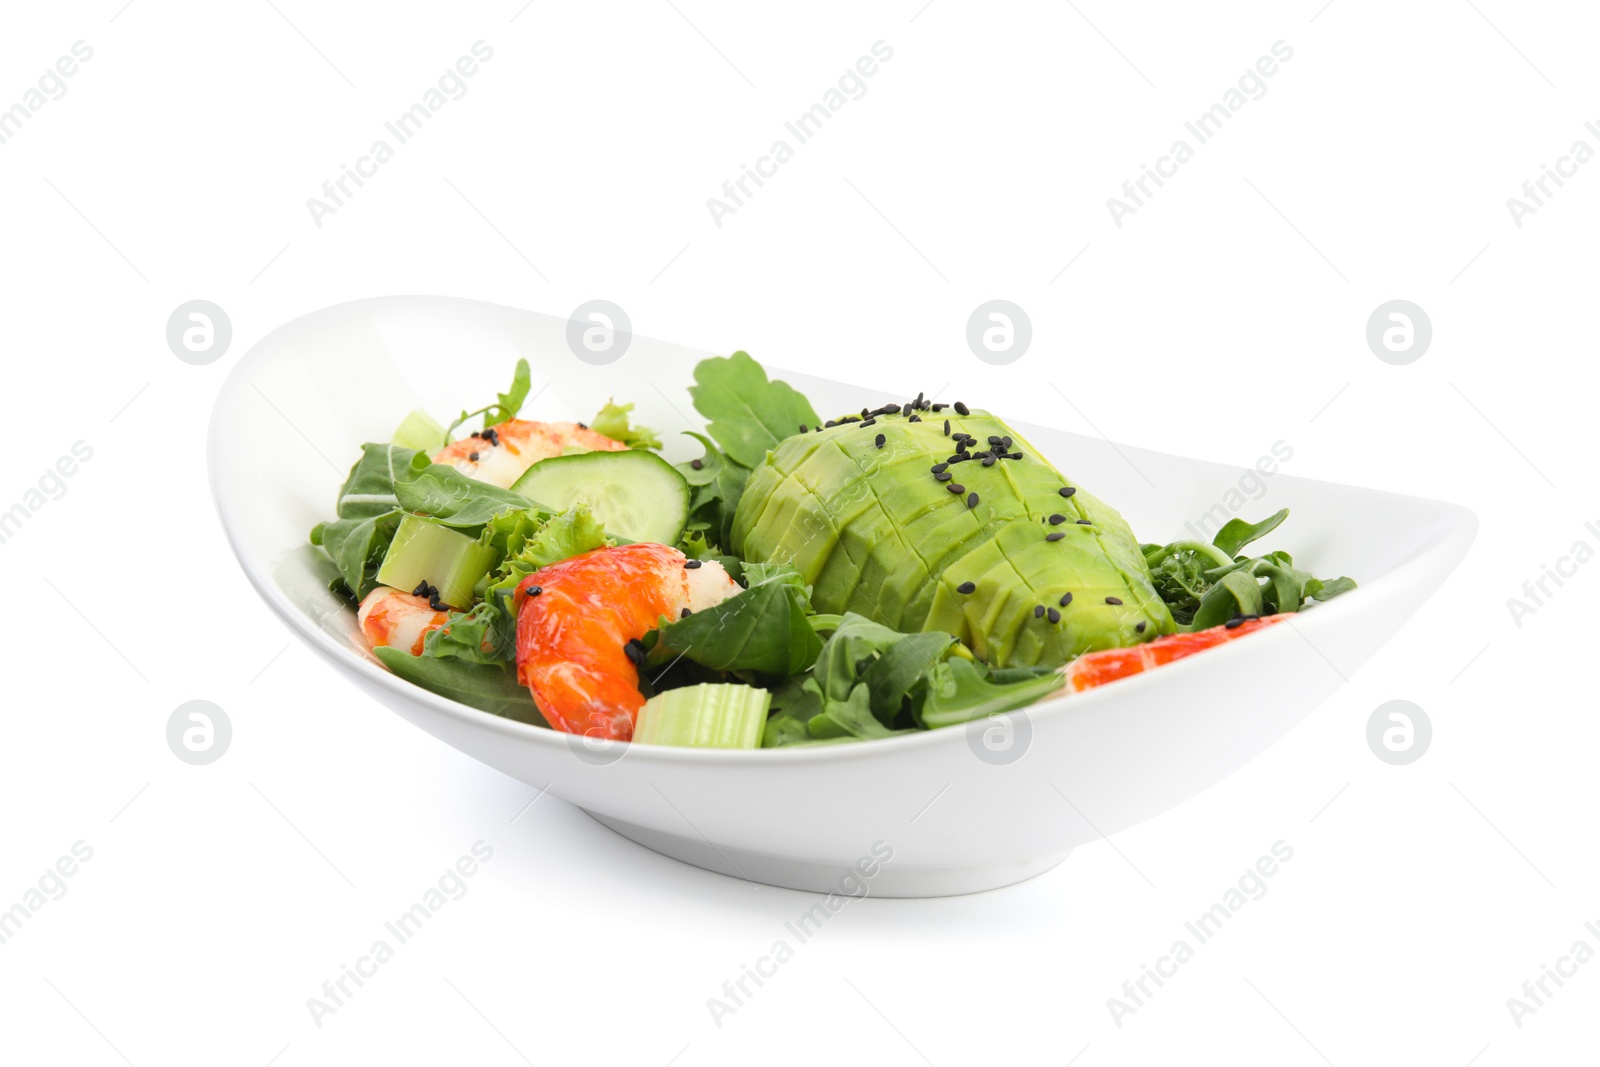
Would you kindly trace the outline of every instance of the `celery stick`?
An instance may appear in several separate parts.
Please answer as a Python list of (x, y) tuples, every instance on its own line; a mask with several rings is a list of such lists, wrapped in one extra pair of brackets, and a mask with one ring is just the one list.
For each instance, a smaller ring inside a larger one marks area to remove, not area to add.
[(414, 410), (406, 416), (392, 436), (391, 443), (398, 447), (420, 450), (431, 453), (441, 448), (448, 443), (448, 436), (445, 428), (424, 411)]
[(740, 684), (702, 684), (665, 691), (648, 700), (640, 711), (632, 739), (639, 743), (707, 748), (753, 749), (758, 747), (772, 697), (766, 690)]
[(494, 548), (424, 516), (408, 515), (402, 519), (377, 575), (377, 582), (409, 593), (425, 581), (437, 589), (440, 601), (456, 608), (468, 607), (474, 599), (474, 588), (497, 561), (497, 553)]

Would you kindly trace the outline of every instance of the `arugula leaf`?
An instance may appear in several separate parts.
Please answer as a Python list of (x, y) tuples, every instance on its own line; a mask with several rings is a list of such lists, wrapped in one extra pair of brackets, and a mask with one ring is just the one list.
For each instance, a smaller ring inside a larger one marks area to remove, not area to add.
[(349, 594), (359, 601), (376, 587), (376, 575), (398, 528), (403, 513), (398, 510), (366, 518), (335, 520), (318, 526), (313, 532), (313, 543), (320, 545), (332, 559)]
[(1267, 615), (1301, 610), (1307, 599), (1326, 600), (1355, 588), (1357, 583), (1346, 577), (1323, 581), (1294, 566), (1290, 554), (1278, 550), (1254, 558), (1236, 557), (1242, 548), (1278, 528), (1289, 515), (1288, 509), (1284, 509), (1255, 524), (1234, 517), (1220, 529), (1211, 545), (1191, 540), (1141, 547), (1156, 590), (1169, 607), (1181, 631), (1191, 632), (1222, 624), (1237, 616)]
[(517, 683), (514, 673), (499, 666), (486, 666), (455, 659), (414, 656), (400, 649), (385, 646), (372, 649), (377, 658), (396, 675), (416, 685), (458, 702), (517, 721), (537, 725), (546, 725), (528, 690)]
[(1276, 529), (1289, 516), (1289, 509), (1284, 508), (1259, 523), (1251, 524), (1237, 517), (1231, 519), (1218, 531), (1213, 540), (1213, 545), (1230, 558), (1236, 556), (1243, 547)]
[(664, 446), (653, 430), (643, 426), (631, 426), (627, 414), (635, 408), (634, 403), (619, 405), (609, 400), (589, 424), (594, 431), (626, 445), (630, 448), (659, 450)]
[(762, 463), (766, 453), (779, 441), (798, 433), (800, 425), (817, 426), (821, 421), (806, 398), (783, 381), (769, 381), (763, 367), (742, 350), (727, 357), (702, 360), (693, 371), (697, 385), (689, 388), (696, 409), (708, 422), (708, 432), (732, 460), (748, 470)]
[[(647, 664), (651, 669), (669, 667), (682, 658), (713, 670), (751, 676), (756, 680), (779, 681), (807, 670), (816, 659), (823, 643), (807, 620), (809, 609), (808, 589), (792, 567), (754, 564), (760, 569), (748, 588), (714, 606), (677, 620), (663, 622), (654, 633), (653, 643), (647, 638)], [(651, 684), (660, 686), (662, 672), (654, 677)]]
[(491, 601), (483, 601), (469, 611), (451, 614), (445, 626), (431, 631), (425, 636), (423, 656), (437, 658), (455, 658), (469, 663), (490, 664), (503, 668), (514, 660), (513, 640), (496, 632), (501, 613)]
[(513, 381), (507, 393), (497, 393), (497, 402), (472, 412), (462, 411), (445, 433), (445, 440), (451, 439), (456, 429), (474, 416), (484, 415), (483, 427), (487, 428), (516, 417), (527, 397), (531, 387), (530, 367), (526, 359), (519, 359), (515, 367)]
[(482, 526), (502, 512), (529, 508), (533, 503), (519, 494), (470, 478), (450, 465), (434, 463), (425, 453), (414, 453), (407, 467), (396, 472), (394, 492), (402, 509), (432, 516), (446, 526), (461, 528)]
[(702, 459), (674, 465), (691, 486), (690, 525), (700, 524), (711, 531), (710, 539), (721, 545), (729, 544), (735, 511), (751, 471), (727, 458), (706, 436), (686, 430), (687, 435), (699, 441), (706, 451)]
[(349, 594), (359, 600), (376, 586), (375, 576), (398, 527), (401, 513), (396, 492), (396, 481), (419, 453), (387, 444), (369, 444), (362, 445), (362, 456), (352, 467), (339, 492), (335, 507), (336, 520), (316, 525), (311, 534), (311, 541), (325, 550), (333, 561)]
[(926, 696), (920, 707), (919, 717), (924, 727), (935, 728), (962, 723), (1033, 704), (1063, 686), (1066, 679), (1060, 670), (1040, 668), (1019, 668), (1001, 672), (986, 672), (981, 666), (963, 658), (954, 657), (936, 665), (929, 676)]

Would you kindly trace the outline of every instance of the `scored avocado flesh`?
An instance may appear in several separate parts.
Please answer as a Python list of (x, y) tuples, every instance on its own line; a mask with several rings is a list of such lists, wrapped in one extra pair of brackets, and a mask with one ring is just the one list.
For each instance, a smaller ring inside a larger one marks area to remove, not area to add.
[[(731, 548), (747, 561), (792, 563), (813, 587), (812, 604), (819, 613), (855, 612), (903, 632), (951, 632), (990, 666), (1058, 666), (1088, 651), (1133, 645), (1175, 631), (1169, 610), (1155, 591), (1138, 542), (1119, 513), (1063, 476), (1007, 424), (981, 410), (966, 416), (950, 415), (951, 433), (972, 435), (970, 452), (995, 451), (988, 437), (1012, 438), (1005, 451), (1024, 458), (949, 463), (950, 481), (939, 481), (931, 468), (958, 453), (953, 439), (944, 435), (942, 416), (915, 422), (902, 415), (878, 415), (870, 426), (855, 420), (780, 441), (750, 476), (734, 518)], [(970, 581), (973, 592), (957, 591)]]

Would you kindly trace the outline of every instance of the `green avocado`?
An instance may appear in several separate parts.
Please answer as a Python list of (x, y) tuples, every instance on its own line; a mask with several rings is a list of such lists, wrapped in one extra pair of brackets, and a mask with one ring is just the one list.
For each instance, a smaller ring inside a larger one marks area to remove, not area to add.
[[(902, 632), (943, 631), (953, 634), (990, 666), (1059, 666), (1088, 651), (1138, 644), (1176, 631), (1170, 612), (1154, 589), (1140, 546), (1121, 515), (1062, 475), (1005, 423), (981, 410), (964, 417), (947, 411), (915, 422), (900, 414), (877, 416), (869, 426), (856, 419), (780, 441), (751, 474), (734, 516), (731, 548), (747, 561), (792, 563), (813, 586), (812, 603), (819, 613), (855, 612)], [(1002, 451), (1023, 457), (949, 462), (959, 451), (943, 429), (947, 413), (952, 433), (972, 436), (967, 454), (997, 451), (989, 437), (1012, 439)], [(942, 463), (950, 477), (941, 481), (934, 467)]]

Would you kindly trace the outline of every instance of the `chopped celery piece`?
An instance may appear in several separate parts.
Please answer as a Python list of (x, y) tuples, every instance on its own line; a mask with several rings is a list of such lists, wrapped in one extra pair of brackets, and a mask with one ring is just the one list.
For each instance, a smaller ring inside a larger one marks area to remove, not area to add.
[(431, 453), (441, 448), (449, 442), (446, 428), (422, 410), (414, 410), (408, 414), (395, 431), (390, 442), (397, 447), (414, 449)]
[(632, 740), (639, 743), (708, 748), (753, 749), (758, 747), (772, 697), (766, 690), (740, 684), (702, 684), (665, 691), (648, 700), (639, 713)]
[(424, 516), (406, 515), (401, 521), (377, 575), (377, 583), (410, 592), (425, 581), (437, 589), (440, 601), (455, 608), (469, 607), (474, 598), (474, 588), (497, 562), (498, 554), (494, 548)]

